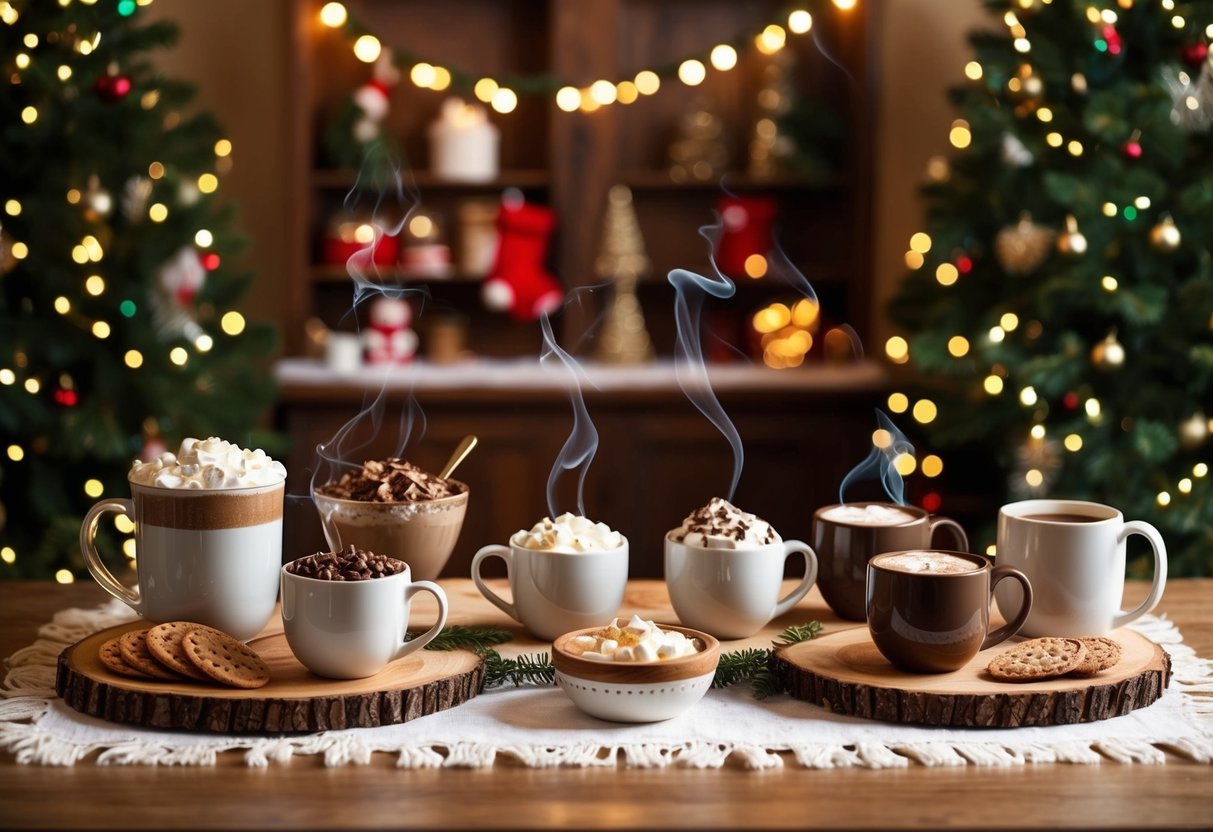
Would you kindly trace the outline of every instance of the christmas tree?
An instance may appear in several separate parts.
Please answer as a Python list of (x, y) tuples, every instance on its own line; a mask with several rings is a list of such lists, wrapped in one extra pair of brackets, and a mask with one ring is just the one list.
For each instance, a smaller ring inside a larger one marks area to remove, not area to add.
[[(74, 3), (0, 1), (0, 130), (3, 136), (0, 170), (0, 445), (0, 576), (51, 577), (66, 582), (83, 571), (77, 540), (82, 515), (97, 498), (129, 496), (125, 476), (132, 460), (192, 434), (261, 445), (249, 431), (273, 393), (252, 361), (275, 347), (274, 331), (247, 323), (235, 306), (252, 278), (232, 269), (241, 243), (230, 210), (217, 202), (218, 175), (230, 168), (232, 147), (211, 115), (186, 111), (194, 93), (189, 85), (161, 77), (147, 58), (149, 51), (173, 44), (177, 32), (169, 23), (140, 24), (142, 0), (84, 0)], [(115, 552), (132, 525), (120, 516), (101, 550)]]
[[(951, 126), (952, 157), (931, 162), (926, 189), (927, 230), (913, 235), (905, 258), (911, 272), (890, 309), (906, 336), (890, 338), (885, 350), (894, 363), (910, 363), (927, 389), (912, 411), (939, 446), (964, 446), (963, 461), (980, 451), (1003, 472), (1001, 498), (1068, 497), (1103, 501), (1158, 527), (1167, 541), (1172, 574), (1204, 574), (1213, 566), (1213, 500), (1208, 473), (1213, 446), (1213, 166), (1213, 82), (1207, 44), (1213, 33), (1213, 3), (1172, 0), (1007, 0), (986, 4), (999, 16), (999, 31), (971, 35), (977, 57), (964, 68), (969, 82), (950, 93), (960, 116)], [(904, 412), (911, 398), (897, 393), (889, 403)]]

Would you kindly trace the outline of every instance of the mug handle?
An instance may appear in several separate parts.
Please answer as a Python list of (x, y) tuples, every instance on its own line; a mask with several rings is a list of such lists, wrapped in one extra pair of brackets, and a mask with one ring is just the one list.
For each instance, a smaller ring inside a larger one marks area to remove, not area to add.
[(446, 593), (436, 584), (429, 581), (418, 581), (408, 585), (404, 590), (404, 602), (406, 606), (417, 592), (430, 592), (438, 602), (439, 610), (438, 620), (429, 630), (416, 638), (402, 643), (397, 650), (393, 660), (401, 658), (410, 654), (423, 647), (435, 638), (446, 624), (448, 610)]
[(995, 630), (988, 633), (979, 650), (984, 650), (997, 644), (1016, 634), (1024, 624), (1031, 610), (1033, 599), (1033, 592), (1029, 581), (1025, 574), (1019, 570), (1009, 566), (999, 566), (993, 568), (991, 572), (990, 597), (992, 601), (995, 587), (1005, 578), (1011, 578), (1016, 580), (1021, 584), (1023, 592), (1023, 600), (1020, 611), (1011, 622)]
[(481, 548), (474, 556), (471, 567), (471, 576), (475, 586), (485, 598), (516, 621), (521, 622), (520, 618), (515, 605), (507, 602), (489, 588), (482, 579), (480, 569), (482, 561), (490, 557), (500, 557), (507, 565), (507, 577), (511, 577), (512, 569), (512, 550), (506, 546), (493, 544)]
[(955, 537), (958, 545), (957, 550), (965, 552), (970, 551), (968, 538), (963, 528), (957, 521), (944, 517), (934, 518), (929, 522), (929, 531), (930, 539), (933, 541), (936, 530), (941, 527), (947, 528)]
[(802, 599), (808, 592), (816, 579), (818, 570), (818, 561), (815, 551), (807, 544), (798, 540), (793, 540), (784, 542), (784, 560), (793, 555), (798, 553), (802, 555), (805, 561), (805, 575), (799, 584), (784, 598), (778, 602), (773, 613), (772, 618), (778, 617), (786, 613)]
[(1118, 614), (1114, 617), (1113, 628), (1119, 628), (1137, 619), (1154, 609), (1161, 599), (1166, 583), (1168, 562), (1166, 548), (1161, 536), (1155, 527), (1143, 521), (1130, 521), (1125, 523), (1117, 537), (1118, 545), (1122, 543), (1132, 534), (1138, 534), (1146, 538), (1152, 547), (1154, 559), (1154, 578), (1149, 595), (1139, 606), (1130, 612)]
[(100, 558), (95, 546), (95, 538), (101, 515), (108, 513), (124, 514), (133, 519), (135, 515), (133, 500), (114, 498), (100, 501), (89, 510), (81, 525), (79, 538), (81, 550), (88, 569), (92, 576), (101, 587), (112, 596), (125, 604), (141, 616), (144, 614), (142, 598), (137, 590), (126, 587), (115, 578)]

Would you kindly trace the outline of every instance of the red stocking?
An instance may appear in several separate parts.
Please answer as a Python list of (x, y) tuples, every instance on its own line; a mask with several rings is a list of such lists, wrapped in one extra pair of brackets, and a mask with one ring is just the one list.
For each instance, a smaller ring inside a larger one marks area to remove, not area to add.
[(521, 322), (531, 321), (558, 308), (563, 300), (563, 290), (553, 275), (546, 271), (545, 264), (551, 234), (555, 224), (555, 213), (547, 206), (505, 202), (502, 206), (498, 221), (499, 242), (496, 258), (482, 289), (482, 300), (488, 308), (498, 311), (508, 311), (512, 317)]

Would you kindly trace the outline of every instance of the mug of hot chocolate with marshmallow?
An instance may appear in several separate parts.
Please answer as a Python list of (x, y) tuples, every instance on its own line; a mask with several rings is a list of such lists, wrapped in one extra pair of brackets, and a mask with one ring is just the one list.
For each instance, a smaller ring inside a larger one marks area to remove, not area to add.
[[(797, 540), (784, 541), (769, 523), (721, 498), (715, 498), (686, 517), (680, 527), (672, 530), (665, 537), (665, 579), (674, 610), (683, 624), (725, 640), (749, 637), (773, 620), (791, 610), (809, 591), (818, 573), (817, 555), (809, 545)], [(780, 598), (785, 561), (794, 554), (802, 555), (805, 566), (804, 577), (792, 591)]]

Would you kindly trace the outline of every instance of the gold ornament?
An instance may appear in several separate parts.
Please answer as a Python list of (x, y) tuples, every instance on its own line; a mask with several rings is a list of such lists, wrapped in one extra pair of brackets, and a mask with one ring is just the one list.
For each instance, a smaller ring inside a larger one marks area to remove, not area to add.
[(614, 280), (615, 292), (606, 314), (597, 353), (600, 360), (617, 364), (636, 364), (651, 360), (654, 352), (635, 290), (638, 279), (649, 270), (651, 263), (645, 252), (643, 239), (633, 204), (632, 192), (625, 186), (617, 185), (610, 188), (601, 250), (595, 264), (598, 277)]
[(1040, 266), (1047, 257), (1055, 237), (1055, 232), (1032, 222), (1030, 214), (1024, 212), (1016, 225), (1001, 229), (995, 237), (994, 246), (996, 258), (1006, 272), (1013, 275), (1021, 275), (1030, 273)]
[(113, 200), (111, 194), (101, 186), (98, 176), (94, 174), (89, 176), (83, 198), (85, 209), (85, 217), (91, 222), (96, 222), (100, 219), (109, 216), (113, 207)]
[(1209, 432), (1208, 420), (1204, 412), (1198, 411), (1180, 423), (1178, 431), (1181, 446), (1186, 449), (1192, 449), (1197, 447), (1205, 441)]
[(1182, 236), (1179, 229), (1174, 222), (1170, 214), (1166, 214), (1159, 223), (1152, 228), (1149, 235), (1150, 245), (1157, 251), (1165, 253), (1172, 253), (1178, 249), (1182, 241)]
[(1064, 255), (1071, 257), (1079, 257), (1086, 253), (1088, 246), (1087, 239), (1079, 230), (1076, 218), (1072, 215), (1066, 215), (1066, 231), (1057, 238), (1057, 250)]
[(1103, 371), (1111, 371), (1120, 368), (1124, 363), (1126, 355), (1123, 345), (1116, 339), (1116, 330), (1112, 329), (1104, 340), (1095, 345), (1091, 352), (1091, 360), (1096, 368)]

